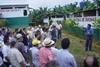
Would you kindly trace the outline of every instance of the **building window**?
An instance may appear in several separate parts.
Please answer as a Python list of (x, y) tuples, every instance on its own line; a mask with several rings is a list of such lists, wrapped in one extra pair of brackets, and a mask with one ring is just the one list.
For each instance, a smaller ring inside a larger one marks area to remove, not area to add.
[(22, 9), (26, 7), (24, 7), (15, 7), (15, 9)]
[(24, 16), (27, 16), (27, 10), (24, 10), (23, 12)]
[(90, 16), (96, 16), (96, 10), (87, 10), (89, 11), (84, 11), (84, 15), (85, 17)]
[(74, 13), (74, 17), (82, 17), (82, 15), (79, 11), (79, 13)]
[(0, 9), (12, 9), (12, 7), (3, 7)]

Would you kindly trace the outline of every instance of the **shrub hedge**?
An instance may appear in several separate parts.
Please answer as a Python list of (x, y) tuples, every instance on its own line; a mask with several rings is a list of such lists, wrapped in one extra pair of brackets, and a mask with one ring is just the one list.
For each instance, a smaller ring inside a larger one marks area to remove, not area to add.
[(7, 25), (7, 20), (5, 19), (0, 19), (0, 27), (3, 27)]

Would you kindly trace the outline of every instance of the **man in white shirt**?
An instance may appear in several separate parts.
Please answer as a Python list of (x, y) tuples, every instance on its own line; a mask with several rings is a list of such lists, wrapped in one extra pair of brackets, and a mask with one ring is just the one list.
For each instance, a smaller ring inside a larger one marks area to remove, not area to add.
[(15, 47), (15, 43), (17, 43), (13, 41), (12, 43), (11, 41), (11, 48), (9, 52), (8, 53), (8, 59), (9, 59), (12, 66), (19, 67), (25, 67), (25, 60), (23, 56), (20, 51), (16, 48)]
[(59, 23), (56, 27), (57, 27), (58, 31), (58, 38), (59, 40), (62, 36), (62, 24)]
[(10, 46), (8, 41), (4, 41), (4, 45), (2, 45), (2, 51), (3, 55), (4, 59), (3, 57), (4, 64), (8, 67), (10, 65), (7, 59), (8, 53), (10, 49)]
[(77, 65), (74, 57), (68, 50), (70, 43), (69, 39), (68, 38), (64, 38), (61, 43), (62, 49), (60, 49), (57, 55), (57, 60), (60, 66), (61, 67), (77, 67)]

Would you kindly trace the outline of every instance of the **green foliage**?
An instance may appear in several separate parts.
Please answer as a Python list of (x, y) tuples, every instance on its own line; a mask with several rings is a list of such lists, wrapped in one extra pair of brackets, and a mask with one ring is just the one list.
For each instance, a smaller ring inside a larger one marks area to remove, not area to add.
[(53, 10), (53, 14), (62, 14), (60, 15), (68, 14), (74, 12), (80, 11), (80, 9), (81, 8), (77, 7), (77, 2), (73, 3), (71, 3), (67, 5), (63, 6), (60, 6), (60, 4), (57, 8), (55, 5), (55, 8)]
[(94, 3), (96, 3), (97, 7), (100, 8), (100, 0), (94, 0)]
[(93, 24), (94, 28), (99, 29), (100, 29), (100, 18), (96, 19), (96, 20)]
[(50, 24), (48, 25), (51, 25), (53, 21), (51, 19), (49, 20)]
[[(42, 24), (43, 23), (43, 19), (46, 17), (49, 17), (50, 18), (55, 15), (60, 15), (65, 17), (67, 13), (68, 14), (78, 12), (82, 11), (81, 10), (79, 6), (77, 6), (77, 2), (73, 3), (71, 3), (64, 6), (59, 6), (61, 5), (57, 6), (56, 6), (52, 9), (48, 9), (47, 7), (43, 8), (42, 7), (38, 9), (33, 9), (32, 16), (33, 23), (34, 22), (38, 22), (36, 23)], [(86, 2), (85, 0), (85, 5), (83, 9), (84, 10), (86, 10), (95, 9), (97, 6), (95, 2), (92, 2), (87, 0)], [(49, 18), (49, 20), (50, 20), (50, 19)]]
[(6, 26), (7, 24), (7, 20), (3, 19), (0, 19), (0, 27)]
[(64, 21), (64, 25), (70, 26), (71, 27), (78, 26), (78, 25), (75, 21), (71, 19), (68, 19)]
[(40, 24), (44, 23), (43, 22), (43, 20), (46, 15), (48, 11), (48, 9), (46, 8), (40, 8), (36, 10), (34, 8), (32, 14), (33, 19), (32, 20)]
[(43, 23), (43, 19), (48, 16), (49, 17), (50, 17), (54, 15), (61, 15), (66, 16), (64, 15), (75, 11), (79, 11), (79, 7), (77, 7), (77, 3), (71, 3), (71, 4), (63, 6), (58, 5), (60, 6), (57, 7), (56, 5), (55, 8), (51, 9), (53, 10), (46, 8), (33, 9), (32, 16), (32, 18), (33, 22), (42, 23)]
[(95, 3), (93, 2), (92, 4), (92, 2), (87, 0), (85, 3), (85, 5), (83, 9), (86, 10), (95, 9), (97, 7)]
[(66, 12), (67, 13), (71, 13), (76, 12), (81, 10), (79, 9), (81, 8), (77, 7), (77, 2), (73, 3), (72, 3), (64, 6), (64, 8)]

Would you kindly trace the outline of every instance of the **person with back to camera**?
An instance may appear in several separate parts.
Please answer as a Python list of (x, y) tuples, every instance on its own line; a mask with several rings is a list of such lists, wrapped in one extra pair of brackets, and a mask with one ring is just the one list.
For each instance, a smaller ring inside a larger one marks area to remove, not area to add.
[(39, 48), (38, 47), (41, 42), (42, 41), (37, 40), (37, 38), (36, 38), (32, 40), (32, 44), (33, 46), (34, 47), (30, 48), (30, 54), (31, 58), (30, 58), (32, 66), (33, 64), (37, 67), (40, 67), (39, 58)]
[(14, 41), (12, 41), (10, 46), (11, 48), (9, 52), (8, 53), (8, 58), (11, 64), (11, 67), (26, 67), (25, 62), (25, 60), (21, 52), (17, 49), (15, 45), (17, 43)]
[(77, 65), (74, 57), (68, 50), (68, 49), (70, 45), (70, 40), (68, 38), (64, 38), (61, 42), (61, 45), (62, 49), (60, 49), (57, 55), (57, 62), (59, 63), (59, 67), (77, 67)]
[(47, 67), (59, 67), (59, 64), (55, 61), (54, 60), (49, 62), (44, 66)]
[(39, 53), (40, 63), (40, 67), (45, 67), (46, 64), (51, 61), (54, 60), (54, 53), (52, 52), (51, 45), (55, 43), (49, 38), (46, 38), (43, 42), (43, 47), (41, 47)]

